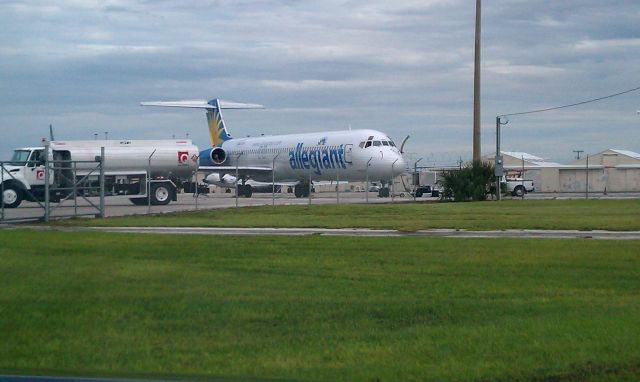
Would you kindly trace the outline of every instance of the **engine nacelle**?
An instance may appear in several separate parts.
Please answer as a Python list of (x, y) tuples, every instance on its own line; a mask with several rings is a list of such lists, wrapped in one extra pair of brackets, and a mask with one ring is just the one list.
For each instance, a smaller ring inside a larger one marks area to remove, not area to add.
[(219, 165), (223, 164), (226, 160), (227, 156), (225, 150), (220, 147), (214, 147), (210, 152), (210, 158), (213, 163), (217, 165)]
[(235, 177), (225, 174), (215, 173), (211, 173), (203, 179), (203, 183), (210, 184), (222, 187), (228, 187), (236, 184), (236, 180)]

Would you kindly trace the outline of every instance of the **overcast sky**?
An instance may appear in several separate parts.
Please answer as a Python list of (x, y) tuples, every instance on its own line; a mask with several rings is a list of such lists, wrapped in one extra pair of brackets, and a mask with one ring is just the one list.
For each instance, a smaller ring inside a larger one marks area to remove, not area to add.
[[(398, 142), (409, 133), (408, 151), (431, 162), (443, 163), (471, 157), (473, 108), (474, 0), (410, 0), (384, 1), (202, 0), (185, 5), (175, 1), (146, 0), (59, 0), (54, 2), (1, 0), (0, 9), (0, 157), (6, 160), (15, 146), (37, 145), (53, 123), (57, 139), (93, 139), (95, 133), (128, 139), (184, 137), (187, 133), (201, 149), (209, 145), (204, 113), (200, 110), (141, 108), (140, 101), (214, 98), (264, 104), (265, 110), (227, 111), (224, 116), (231, 134), (237, 136), (364, 128), (381, 129)], [(483, 1), (482, 47), (482, 154), (495, 152), (495, 115), (572, 103), (640, 86), (640, 4), (637, 0), (621, 1), (581, 0), (553, 1), (519, 0)], [(592, 153), (611, 148), (640, 151), (640, 91), (598, 103), (542, 114), (511, 118), (502, 137), (503, 149), (529, 153), (562, 162), (570, 161), (576, 148)]]

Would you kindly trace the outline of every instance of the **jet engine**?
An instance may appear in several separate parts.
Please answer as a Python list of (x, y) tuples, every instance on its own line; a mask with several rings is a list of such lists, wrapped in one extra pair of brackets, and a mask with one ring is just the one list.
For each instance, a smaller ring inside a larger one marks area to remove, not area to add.
[(226, 160), (226, 152), (220, 147), (216, 147), (210, 151), (210, 156), (211, 160), (214, 164), (219, 165), (223, 164)]
[(210, 184), (222, 187), (227, 187), (234, 186), (236, 182), (236, 178), (227, 174), (213, 173), (210, 174), (204, 178), (203, 183)]

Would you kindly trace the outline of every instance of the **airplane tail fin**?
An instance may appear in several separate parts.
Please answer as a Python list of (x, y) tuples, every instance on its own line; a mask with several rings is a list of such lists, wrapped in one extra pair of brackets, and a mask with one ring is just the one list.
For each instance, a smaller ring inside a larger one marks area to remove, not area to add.
[(156, 102), (142, 102), (141, 106), (177, 107), (186, 108), (200, 108), (206, 110), (207, 119), (211, 143), (212, 147), (220, 146), (223, 142), (232, 138), (226, 128), (221, 111), (223, 109), (249, 109), (264, 108), (264, 106), (257, 104), (238, 103), (217, 99), (213, 99), (209, 101), (201, 100), (171, 101), (167, 102), (162, 101)]

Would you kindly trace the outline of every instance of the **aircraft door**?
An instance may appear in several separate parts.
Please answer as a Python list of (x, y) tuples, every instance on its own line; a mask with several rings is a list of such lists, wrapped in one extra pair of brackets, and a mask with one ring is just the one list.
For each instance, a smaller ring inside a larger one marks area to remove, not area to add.
[(344, 159), (346, 163), (352, 163), (352, 156), (353, 144), (346, 144), (344, 150)]

